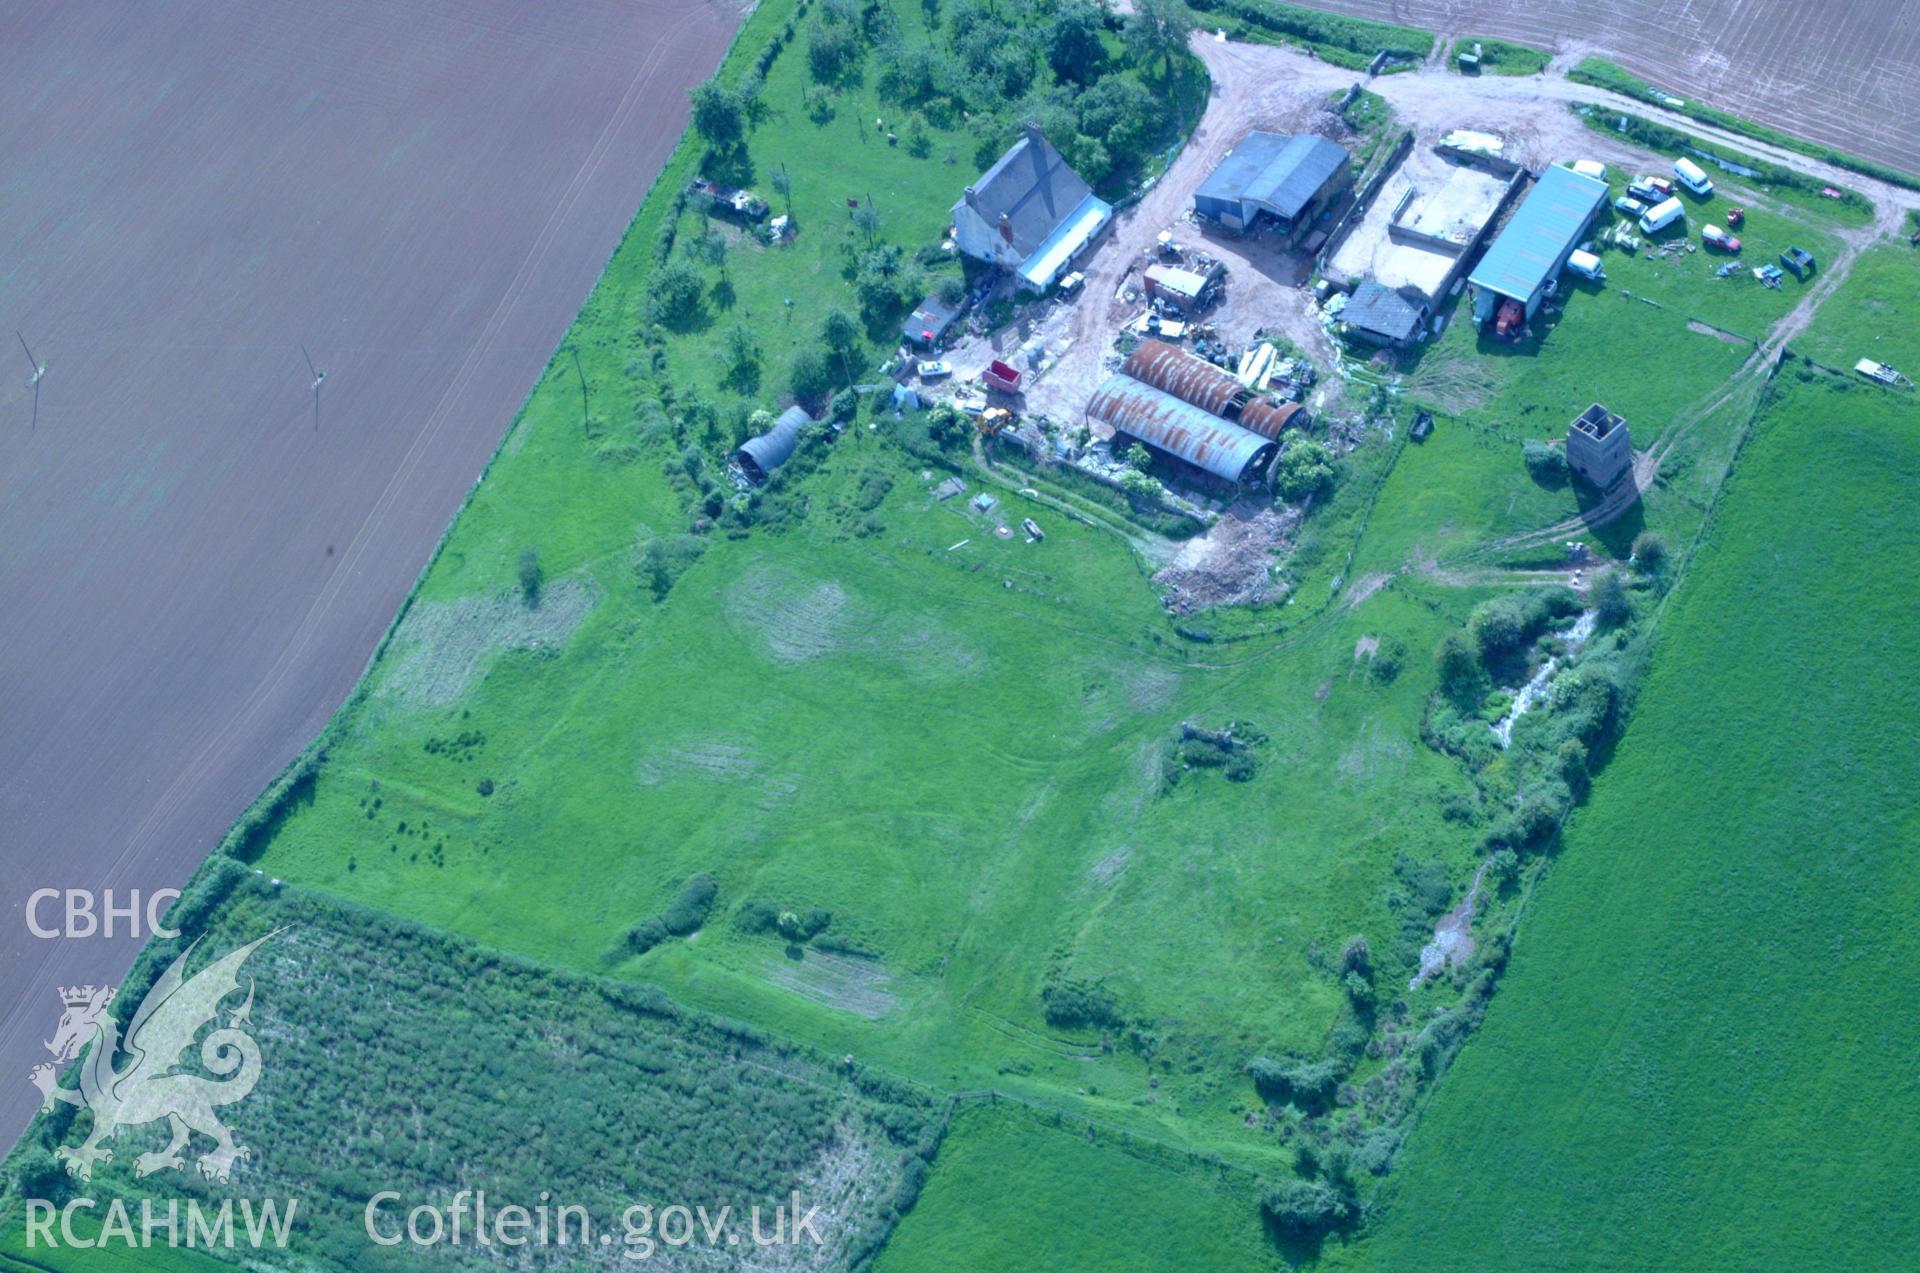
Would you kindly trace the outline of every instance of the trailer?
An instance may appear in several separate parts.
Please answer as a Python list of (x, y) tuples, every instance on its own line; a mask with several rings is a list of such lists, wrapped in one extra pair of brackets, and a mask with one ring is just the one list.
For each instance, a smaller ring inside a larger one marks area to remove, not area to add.
[(766, 201), (750, 191), (734, 188), (697, 175), (689, 184), (688, 192), (704, 209), (749, 221), (757, 221), (766, 215), (769, 209)]
[(1855, 364), (1855, 370), (1865, 376), (1879, 383), (1895, 387), (1912, 387), (1912, 382), (1905, 376), (1890, 366), (1864, 357)]
[(1022, 373), (1002, 360), (993, 359), (982, 373), (982, 379), (988, 387), (1009, 394), (1017, 394), (1021, 392), (1022, 382)]

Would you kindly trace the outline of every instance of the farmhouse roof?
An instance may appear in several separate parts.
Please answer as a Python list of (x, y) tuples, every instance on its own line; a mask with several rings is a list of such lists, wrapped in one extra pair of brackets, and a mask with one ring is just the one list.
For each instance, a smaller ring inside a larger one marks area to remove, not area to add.
[(1196, 198), (1254, 204), (1286, 220), (1296, 218), (1331, 176), (1348, 161), (1348, 153), (1338, 145), (1319, 136), (1253, 132), (1235, 148), (1198, 189)]
[(1028, 125), (1024, 134), (974, 183), (968, 186), (955, 212), (963, 205), (969, 206), (992, 227), (1006, 226), (1013, 247), (1024, 256), (1031, 256), (1092, 197), (1092, 191), (1036, 126)]
[(1395, 291), (1369, 279), (1357, 288), (1340, 314), (1341, 319), (1351, 325), (1393, 340), (1407, 340), (1413, 337), (1421, 321), (1420, 309)]
[(1549, 165), (1470, 276), (1469, 282), (1499, 295), (1526, 302), (1557, 272), (1578, 236), (1583, 232), (1598, 207), (1608, 198), (1608, 184), (1558, 165)]

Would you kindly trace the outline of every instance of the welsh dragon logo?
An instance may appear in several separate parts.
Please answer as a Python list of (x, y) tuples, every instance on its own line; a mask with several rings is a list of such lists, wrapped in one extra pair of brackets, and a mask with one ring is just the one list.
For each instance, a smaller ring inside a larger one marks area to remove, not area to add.
[[(176, 1071), (203, 1026), (216, 1019), (222, 1001), (240, 990), (239, 971), (251, 952), (275, 934), (270, 933), (212, 963), (189, 979), (183, 973), (197, 942), (176, 958), (140, 1003), (123, 1039), (109, 1010), (113, 987), (62, 988), (65, 1011), (53, 1039), (45, 1044), (55, 1061), (35, 1066), (29, 1078), (42, 1093), (42, 1110), (50, 1110), (57, 1100), (93, 1112), (93, 1128), (82, 1146), (55, 1150), (70, 1176), (87, 1181), (96, 1162), (111, 1162), (114, 1154), (104, 1143), (122, 1128), (167, 1119), (172, 1139), (162, 1151), (137, 1155), (134, 1165), (136, 1176), (185, 1167), (182, 1155), (195, 1131), (215, 1141), (215, 1147), (197, 1159), (203, 1177), (225, 1183), (235, 1162), (250, 1156), (216, 1114), (216, 1108), (242, 1100), (254, 1089), (262, 1069), (258, 1046), (243, 1026), (249, 1026), (254, 991), (249, 978), (244, 1001), (201, 1041), (200, 1059), (214, 1079)], [(84, 1052), (77, 1091), (58, 1085), (58, 1071)]]

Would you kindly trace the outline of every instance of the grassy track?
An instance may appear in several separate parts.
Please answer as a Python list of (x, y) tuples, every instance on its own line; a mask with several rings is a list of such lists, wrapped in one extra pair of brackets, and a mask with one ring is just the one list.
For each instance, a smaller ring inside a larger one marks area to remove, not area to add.
[(1809, 384), (1789, 372), (1742, 459), (1691, 573), (1663, 621), (1653, 671), (1631, 730), (1536, 900), (1487, 1025), (1425, 1114), (1378, 1232), (1353, 1263), (1374, 1267), (1858, 1267), (1920, 1258), (1920, 1201), (1907, 1168), (1907, 1133), (1920, 1107), (1896, 1060), (1920, 1048), (1920, 1030), (1898, 1010), (1915, 959), (1913, 851), (1920, 840), (1908, 779), (1920, 764), (1911, 721), (1920, 710), (1904, 642), (1920, 621), (1910, 581), (1920, 566), (1920, 524), (1909, 495), (1920, 475), (1920, 412), (1888, 396), (1813, 373)]
[(1920, 331), (1911, 320), (1915, 295), (1920, 295), (1920, 251), (1905, 243), (1886, 243), (1865, 253), (1853, 266), (1840, 294), (1821, 309), (1811, 327), (1793, 342), (1793, 350), (1832, 368), (1848, 370), (1862, 357), (1888, 363), (1911, 376), (1920, 370)]

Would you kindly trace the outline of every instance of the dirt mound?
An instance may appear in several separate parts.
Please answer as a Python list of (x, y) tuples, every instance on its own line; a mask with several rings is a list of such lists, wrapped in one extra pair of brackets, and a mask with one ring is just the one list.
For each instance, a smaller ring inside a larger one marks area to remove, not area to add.
[(1300, 518), (1295, 511), (1246, 500), (1232, 507), (1206, 534), (1185, 542), (1173, 560), (1153, 577), (1166, 591), (1166, 605), (1177, 615), (1219, 605), (1253, 605), (1277, 600), (1285, 594), (1285, 586), (1273, 576), (1274, 554), (1287, 543)]

